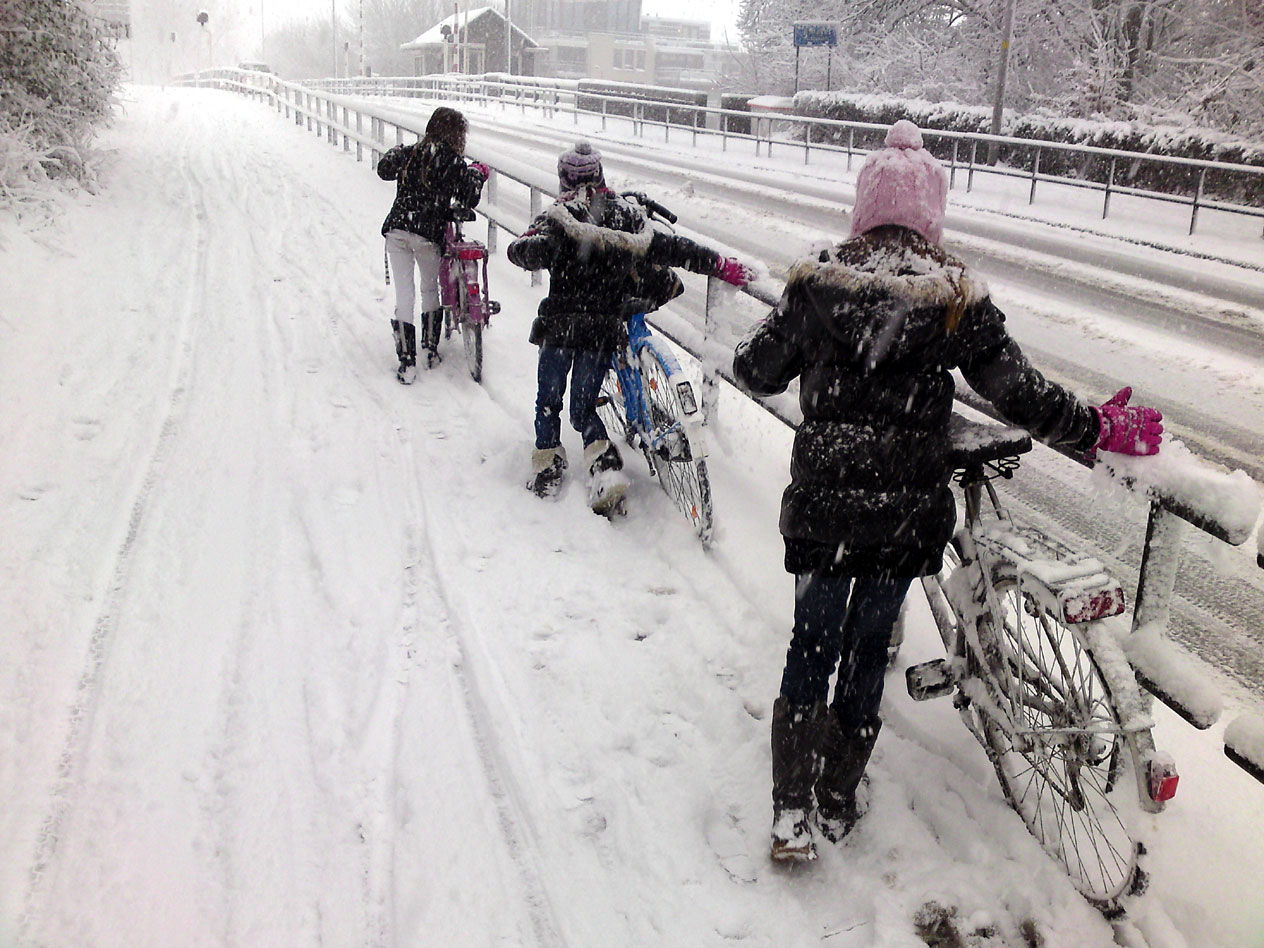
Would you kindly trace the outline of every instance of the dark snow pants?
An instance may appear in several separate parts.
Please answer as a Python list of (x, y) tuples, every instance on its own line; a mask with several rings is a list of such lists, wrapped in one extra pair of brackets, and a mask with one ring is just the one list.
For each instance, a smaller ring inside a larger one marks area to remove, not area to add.
[(797, 575), (794, 631), (788, 651), (780, 692), (793, 705), (803, 707), (827, 701), (830, 677), (838, 673), (832, 705), (844, 729), (859, 727), (878, 715), (892, 631), (911, 581), (907, 578), (828, 576), (815, 573)]
[(571, 382), (570, 423), (581, 435), (584, 446), (608, 438), (606, 429), (596, 412), (596, 404), (602, 380), (611, 363), (610, 352), (561, 348), (545, 344), (540, 346), (537, 372), (538, 380), (535, 421), (536, 449), (556, 447), (560, 444), (561, 416), (569, 372)]

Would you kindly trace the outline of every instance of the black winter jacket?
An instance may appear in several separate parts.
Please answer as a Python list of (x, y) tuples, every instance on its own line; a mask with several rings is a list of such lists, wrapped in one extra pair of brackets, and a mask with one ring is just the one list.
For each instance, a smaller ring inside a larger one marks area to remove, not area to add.
[(377, 167), (377, 173), (383, 180), (397, 180), (396, 198), (382, 226), (382, 235), (396, 229), (411, 232), (442, 246), (445, 224), (454, 219), (450, 209), (454, 202), (471, 209), (479, 203), (484, 178), (482, 174), (467, 165), (461, 155), (444, 143), (437, 141), (395, 146), (383, 155)]
[[(658, 285), (664, 282), (663, 266), (679, 266), (699, 273), (714, 274), (719, 254), (684, 237), (656, 228), (640, 209), (606, 188), (589, 188), (561, 197), (506, 249), (509, 261), (526, 270), (548, 269), (550, 277), (549, 293), (541, 302), (531, 332), (532, 343), (587, 350), (608, 350), (618, 346), (620, 325), (630, 314), (654, 308), (663, 301)], [(661, 293), (668, 298), (675, 292), (664, 284)], [(657, 285), (647, 289), (646, 281)]]
[(798, 376), (803, 420), (794, 438), (790, 484), (783, 494), (780, 523), (788, 572), (823, 571), (835, 575), (886, 575), (910, 577), (936, 572), (955, 524), (955, 503), (950, 487), (947, 432), (955, 386), (949, 370), (959, 367), (969, 384), (998, 408), (1003, 416), (1048, 443), (1089, 450), (1100, 432), (1095, 415), (1069, 391), (1045, 379), (1028, 361), (1004, 328), (1004, 316), (991, 301), (985, 283), (961, 262), (912, 231), (888, 225), (797, 263), (790, 271), (781, 303), (737, 345), (734, 363), (735, 379), (757, 395), (779, 394)]

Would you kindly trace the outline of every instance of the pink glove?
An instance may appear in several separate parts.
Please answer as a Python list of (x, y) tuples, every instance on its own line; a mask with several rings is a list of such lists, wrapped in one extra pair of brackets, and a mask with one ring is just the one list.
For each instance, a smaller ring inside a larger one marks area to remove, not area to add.
[(1127, 405), (1133, 391), (1130, 386), (1125, 386), (1103, 405), (1094, 409), (1098, 417), (1101, 432), (1097, 447), (1107, 451), (1129, 455), (1142, 456), (1158, 454), (1163, 430), (1161, 412), (1152, 408)]
[(715, 275), (725, 282), (738, 287), (743, 287), (749, 284), (753, 275), (750, 269), (740, 262), (736, 258), (719, 256), (716, 263)]
[(490, 176), (490, 171), (489, 166), (481, 162), (475, 161), (470, 163), (470, 168), (480, 173), (486, 181)]

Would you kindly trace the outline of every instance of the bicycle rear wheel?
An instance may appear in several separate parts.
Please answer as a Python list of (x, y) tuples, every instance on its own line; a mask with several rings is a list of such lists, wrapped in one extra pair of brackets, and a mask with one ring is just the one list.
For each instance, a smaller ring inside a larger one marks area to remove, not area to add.
[(596, 407), (598, 416), (606, 427), (608, 435), (612, 440), (620, 440), (628, 445), (632, 444), (632, 428), (628, 421), (624, 396), (618, 372), (612, 368), (606, 372), (600, 388)]
[(1077, 889), (1108, 916), (1123, 912), (1119, 900), (1141, 889), (1144, 878), (1138, 863), (1141, 850), (1118, 813), (1134, 783), (1121, 779), (1127, 748), (1114, 698), (1079, 630), (1046, 609), (1012, 577), (994, 575), (991, 582), (1003, 615), (998, 618), (986, 613), (979, 618), (979, 639), (988, 658), (988, 670), (1002, 704), (1014, 721), (1012, 732), (980, 709), (974, 709), (991, 759), (1007, 799), (1042, 846), (1062, 866)]
[(705, 547), (710, 543), (713, 527), (712, 500), (706, 463), (704, 458), (694, 456), (684, 423), (687, 416), (678, 393), (672, 383), (668, 359), (651, 344), (640, 350), (640, 361), (650, 417), (653, 462), (662, 488), (690, 521)]
[(472, 322), (467, 318), (463, 318), (460, 326), (467, 366), (474, 381), (481, 383), (483, 352), (482, 330), (484, 326), (480, 323)]

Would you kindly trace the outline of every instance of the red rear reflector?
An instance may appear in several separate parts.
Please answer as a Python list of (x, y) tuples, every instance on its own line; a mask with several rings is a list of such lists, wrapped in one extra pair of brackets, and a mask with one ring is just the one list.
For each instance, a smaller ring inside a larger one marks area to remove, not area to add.
[(1064, 620), (1070, 623), (1082, 623), (1123, 613), (1125, 607), (1123, 590), (1119, 587), (1068, 596), (1062, 601)]
[(1151, 761), (1149, 777), (1149, 792), (1152, 799), (1156, 802), (1164, 802), (1172, 799), (1176, 795), (1179, 777), (1173, 764)]

